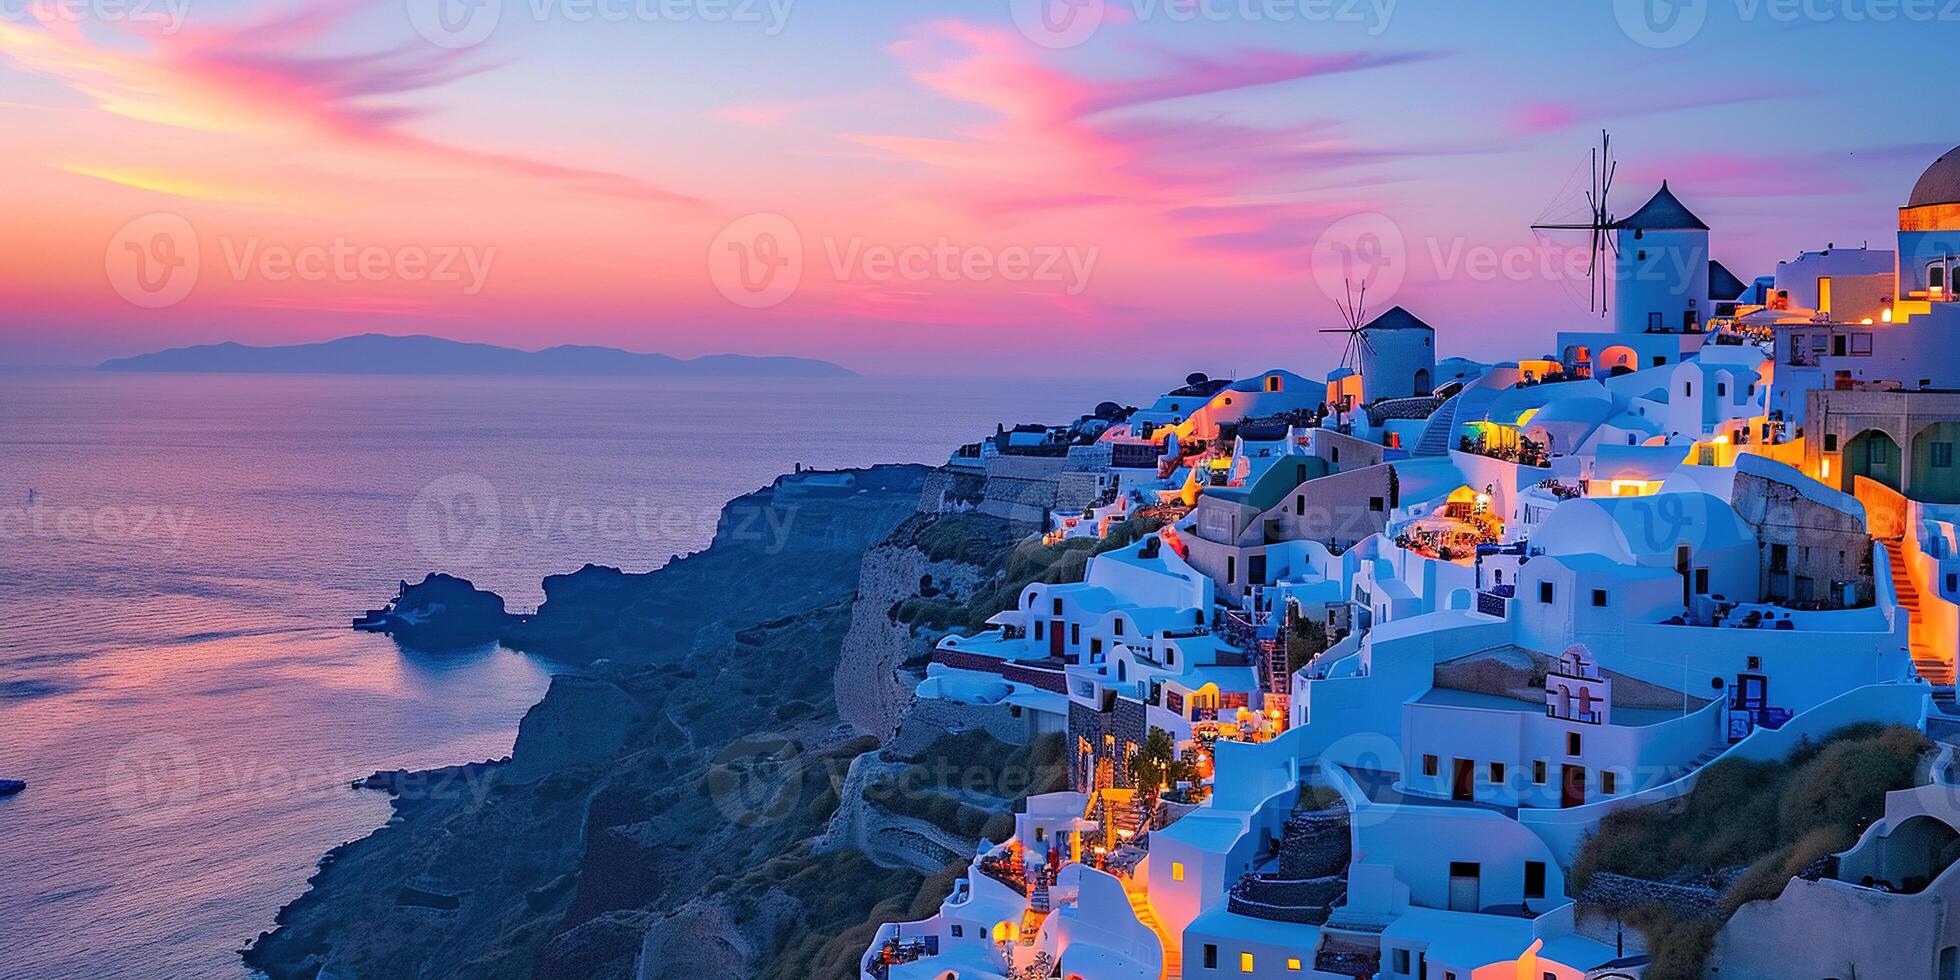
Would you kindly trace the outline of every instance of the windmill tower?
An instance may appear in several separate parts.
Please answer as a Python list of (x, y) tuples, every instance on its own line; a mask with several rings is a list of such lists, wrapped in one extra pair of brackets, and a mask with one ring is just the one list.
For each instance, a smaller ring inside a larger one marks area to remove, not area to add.
[(1603, 318), (1608, 315), (1610, 282), (1603, 275), (1609, 250), (1617, 256), (1617, 241), (1613, 233), (1617, 221), (1610, 210), (1609, 200), (1617, 165), (1612, 153), (1610, 134), (1602, 129), (1601, 145), (1590, 152), (1590, 180), (1583, 194), (1586, 217), (1585, 221), (1559, 220), (1549, 217), (1565, 205), (1566, 199), (1555, 202), (1532, 228), (1535, 232), (1552, 231), (1584, 231), (1589, 233), (1588, 286), (1588, 308)]
[(1321, 329), (1320, 333), (1346, 334), (1339, 370), (1329, 375), (1327, 403), (1334, 411), (1344, 413), (1361, 404), (1365, 395), (1363, 366), (1373, 344), (1366, 334), (1365, 317), (1366, 279), (1361, 282), (1358, 295), (1349, 281), (1344, 280), (1344, 299), (1337, 299), (1336, 304), (1344, 323), (1343, 327)]

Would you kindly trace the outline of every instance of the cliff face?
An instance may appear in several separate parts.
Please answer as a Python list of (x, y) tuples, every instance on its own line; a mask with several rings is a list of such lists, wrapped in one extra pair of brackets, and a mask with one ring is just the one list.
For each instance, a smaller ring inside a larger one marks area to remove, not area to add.
[(699, 976), (810, 977), (829, 940), (858, 926), (890, 895), (914, 895), (923, 878), (915, 871), (887, 871), (850, 854), (814, 855), (808, 845), (829, 819), (850, 761), (875, 746), (839, 720), (833, 686), (841, 647), (852, 622), (860, 558), (915, 512), (926, 471), (921, 467), (883, 467), (852, 474), (804, 474), (730, 503), (713, 547), (644, 576), (593, 568), (547, 581), (547, 600), (536, 616), (507, 625), (502, 642), (586, 667), (560, 676), (524, 720), (511, 760), (425, 774), (388, 774), (373, 784), (395, 790), (396, 821), (328, 855), (310, 888), (246, 954), (247, 962), (275, 977), (624, 977), (633, 975), (644, 938), (658, 935), (674, 954), (659, 968)]

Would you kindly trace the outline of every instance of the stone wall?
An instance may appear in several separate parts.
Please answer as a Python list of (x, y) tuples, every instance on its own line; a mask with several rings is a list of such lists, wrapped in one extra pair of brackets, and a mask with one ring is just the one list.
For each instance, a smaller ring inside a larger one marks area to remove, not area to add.
[(1871, 538), (1862, 522), (1852, 515), (1803, 494), (1797, 487), (1752, 473), (1737, 472), (1732, 497), (1737, 513), (1755, 529), (1761, 548), (1759, 563), (1762, 595), (1769, 600), (1815, 599), (1839, 606), (1842, 592), (1833, 590), (1840, 583), (1854, 583), (1859, 604), (1873, 600), (1874, 581), (1871, 563)]

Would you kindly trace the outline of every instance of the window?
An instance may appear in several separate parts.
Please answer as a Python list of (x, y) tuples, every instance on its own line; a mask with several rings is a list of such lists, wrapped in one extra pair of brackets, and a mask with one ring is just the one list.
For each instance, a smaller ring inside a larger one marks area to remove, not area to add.
[(1203, 964), (1206, 969), (1216, 969), (1218, 961), (1218, 952), (1216, 944), (1205, 944), (1203, 948)]
[(1429, 777), (1434, 777), (1438, 775), (1439, 771), (1439, 760), (1437, 756), (1432, 754), (1427, 754), (1422, 757), (1422, 771), (1424, 776)]
[(1693, 386), (1692, 381), (1686, 381), (1684, 384), (1684, 390), (1683, 394), (1686, 396), (1691, 396), (1693, 392)]
[(1582, 754), (1582, 749), (1583, 743), (1581, 733), (1573, 732), (1568, 732), (1566, 742), (1566, 754), (1570, 756), (1577, 756)]
[(1554, 588), (1553, 583), (1546, 581), (1540, 583), (1539, 592), (1539, 596), (1541, 604), (1552, 604), (1554, 595)]
[(1609, 795), (1615, 794), (1617, 780), (1615, 772), (1608, 770), (1602, 770), (1600, 776), (1600, 787), (1602, 794)]
[(1037, 827), (1035, 831), (1035, 839), (1037, 843), (1045, 842), (1046, 836), (1046, 827)]
[(1242, 952), (1240, 956), (1240, 969), (1242, 973), (1250, 974), (1254, 972), (1254, 955), (1250, 952)]
[(1117, 636), (1124, 636), (1124, 620), (1120, 617), (1113, 621), (1113, 634)]
[(1379, 512), (1383, 511), (1385, 502), (1383, 497), (1377, 496), (1369, 497), (1369, 510), (1372, 512)]
[(1301, 971), (1303, 967), (1301, 959), (1297, 958), (1288, 958), (1287, 963), (1287, 967), (1288, 971), (1293, 972)]
[(1872, 352), (1872, 335), (1868, 333), (1858, 333), (1852, 335), (1850, 353), (1856, 356), (1870, 356)]
[(1662, 330), (1664, 323), (1663, 313), (1659, 312), (1650, 312), (1648, 316), (1648, 328), (1655, 331)]
[(1542, 785), (1547, 782), (1547, 765), (1545, 761), (1536, 759), (1533, 763), (1532, 776), (1532, 780), (1534, 784)]
[(1503, 784), (1506, 780), (1506, 768), (1504, 763), (1500, 762), (1492, 762), (1489, 766), (1489, 781), (1494, 784)]
[(1037, 619), (1034, 623), (1033, 628), (1033, 638), (1038, 641), (1043, 639), (1043, 621)]
[(1079, 645), (1081, 641), (1080, 632), (1080, 623), (1072, 623), (1070, 626), (1070, 641), (1071, 645)]
[(1063, 615), (1063, 600), (1058, 597), (1053, 599), (1052, 604), (1052, 611), (1054, 615)]
[(1930, 447), (1931, 466), (1939, 468), (1951, 468), (1953, 461), (1953, 442), (1933, 442)]
[(1185, 865), (1181, 862), (1173, 862), (1171, 866), (1171, 872), (1173, 881), (1181, 882), (1185, 880)]
[(1410, 950), (1402, 948), (1393, 950), (1392, 957), (1392, 965), (1395, 973), (1405, 975), (1410, 974)]
[(1236, 580), (1236, 556), (1227, 556), (1226, 565), (1226, 574), (1225, 576), (1227, 584), (1233, 584)]
[[(1662, 366), (1667, 363), (1665, 355), (1654, 355), (1650, 360), (1652, 366)], [(1650, 315), (1650, 324), (1656, 327), (1660, 326), (1661, 314), (1655, 313)]]
[(951, 934), (953, 938), (963, 938), (963, 926), (959, 924), (955, 924), (951, 926)]
[(1828, 452), (1835, 452), (1838, 448), (1838, 438), (1836, 433), (1826, 433), (1824, 437), (1824, 449)]
[(1718, 382), (1716, 388), (1716, 394), (1720, 397), (1725, 397), (1727, 394), (1727, 384), (1724, 382)]
[(1591, 595), (1592, 605), (1596, 607), (1604, 607), (1608, 605), (1607, 596), (1607, 591), (1603, 589), (1593, 589)]
[(1871, 438), (1866, 441), (1866, 464), (1875, 466), (1887, 464), (1889, 457), (1887, 442), (1877, 438)]
[(1296, 495), (1295, 508), (1296, 516), (1304, 516), (1305, 510), (1305, 499), (1304, 494)]
[(1545, 863), (1537, 861), (1526, 861), (1524, 871), (1524, 894), (1527, 899), (1541, 899), (1545, 897), (1547, 876)]

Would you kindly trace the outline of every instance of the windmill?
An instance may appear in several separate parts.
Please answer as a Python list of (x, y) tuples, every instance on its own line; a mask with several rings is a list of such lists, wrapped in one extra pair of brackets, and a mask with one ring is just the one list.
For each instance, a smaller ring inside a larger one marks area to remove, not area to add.
[[(1361, 372), (1364, 354), (1374, 354), (1373, 346), (1365, 331), (1365, 302), (1367, 283), (1365, 279), (1361, 282), (1358, 294), (1353, 290), (1350, 282), (1344, 278), (1345, 299), (1335, 301), (1344, 321), (1345, 327), (1321, 329), (1321, 333), (1347, 334), (1340, 366), (1356, 374)], [(1353, 396), (1344, 394), (1335, 405), (1335, 412), (1340, 413), (1350, 410)]]
[(1600, 272), (1609, 250), (1617, 256), (1617, 243), (1611, 233), (1616, 221), (1610, 210), (1608, 200), (1617, 165), (1612, 155), (1609, 132), (1602, 130), (1601, 145), (1591, 152), (1591, 179), (1584, 196), (1589, 219), (1585, 223), (1544, 221), (1532, 224), (1533, 231), (1590, 231), (1590, 254), (1587, 272), (1589, 283), (1588, 308), (1603, 317), (1607, 315), (1609, 282)]
[(1369, 354), (1373, 354), (1373, 347), (1365, 333), (1365, 301), (1367, 282), (1363, 279), (1357, 295), (1349, 281), (1344, 280), (1345, 299), (1336, 301), (1337, 307), (1341, 313), (1345, 327), (1322, 329), (1320, 333), (1339, 333), (1348, 335), (1341, 361), (1341, 367), (1359, 372), (1361, 367), (1361, 356), (1364, 350)]

